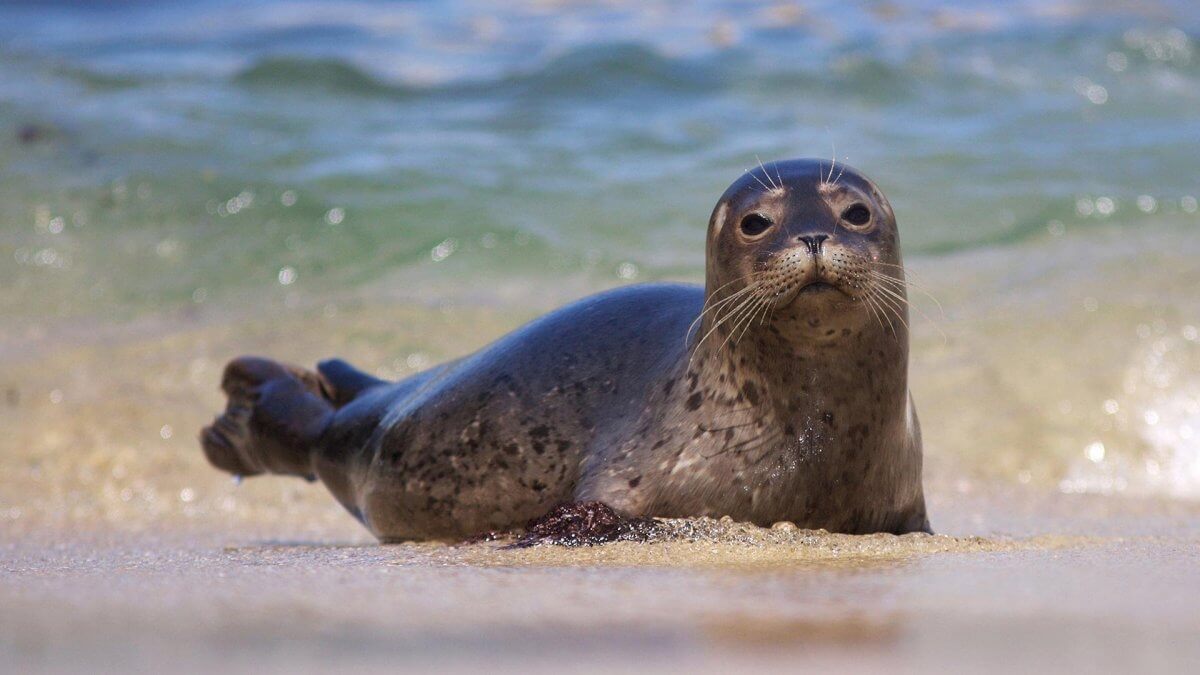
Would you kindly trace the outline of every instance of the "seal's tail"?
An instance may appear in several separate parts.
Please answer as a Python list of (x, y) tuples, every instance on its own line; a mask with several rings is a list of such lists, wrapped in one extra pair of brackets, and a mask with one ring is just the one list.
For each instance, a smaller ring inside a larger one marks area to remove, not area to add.
[(304, 369), (257, 357), (242, 357), (228, 363), (220, 385), (229, 398), (226, 409), (212, 424), (201, 431), (200, 440), (206, 457), (216, 467), (239, 476), (249, 476), (267, 472), (302, 476), (313, 480), (312, 454), (320, 438), (332, 420), (336, 395), (320, 375)]

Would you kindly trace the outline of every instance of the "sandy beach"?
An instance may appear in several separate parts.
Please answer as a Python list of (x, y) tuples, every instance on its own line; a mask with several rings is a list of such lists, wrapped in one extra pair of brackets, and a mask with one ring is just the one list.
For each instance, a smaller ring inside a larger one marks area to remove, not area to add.
[(1110, 498), (1042, 496), (1022, 491), (993, 496), (936, 495), (932, 502), (947, 532), (987, 533), (967, 536), (848, 536), (715, 525), (711, 540), (612, 544), (588, 549), (540, 548), (506, 552), (493, 543), (458, 546), (439, 544), (376, 545), (354, 529), (283, 518), (268, 527), (187, 522), (130, 533), (101, 528), (4, 533), (0, 623), (5, 666), (16, 672), (110, 672), (163, 669), (197, 672), (219, 668), (235, 672), (344, 670), (420, 672), (488, 669), (504, 672), (597, 672), (617, 669), (717, 672), (758, 667), (917, 673), (949, 665), (962, 672), (1086, 670), (1090, 672), (1186, 672), (1200, 663), (1200, 625), (1195, 610), (1200, 594), (1198, 509)]

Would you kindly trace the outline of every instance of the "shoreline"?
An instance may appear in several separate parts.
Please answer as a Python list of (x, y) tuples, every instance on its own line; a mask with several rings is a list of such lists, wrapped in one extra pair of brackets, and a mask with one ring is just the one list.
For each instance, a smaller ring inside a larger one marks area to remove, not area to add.
[[(1028, 666), (1039, 672), (1071, 666), (1102, 672), (1187, 669), (1200, 661), (1200, 567), (1200, 508), (1107, 497), (1051, 496), (1014, 510), (996, 510), (1010, 501), (1002, 494), (965, 496), (954, 525), (970, 525), (973, 513), (988, 513), (987, 536), (839, 535), (716, 524), (715, 536), (688, 542), (620, 543), (584, 548), (540, 547), (506, 552), (493, 544), (450, 545), (434, 543), (377, 545), (348, 518), (332, 524), (304, 522), (302, 512), (268, 524), (237, 519), (164, 520), (136, 533), (83, 522), (13, 531), (7, 524), (0, 552), (0, 662), (26, 673), (165, 668), (191, 672), (219, 666), (238, 673), (274, 668), (312, 672), (332, 668), (377, 671), (469, 670), (591, 672), (615, 667), (720, 672), (736, 665), (770, 667), (815, 666), (873, 672), (928, 670), (953, 662), (974, 673)], [(1030, 533), (1068, 521), (1087, 531), (1089, 517), (1100, 517), (1115, 528), (1101, 535), (994, 535), (1020, 524)]]

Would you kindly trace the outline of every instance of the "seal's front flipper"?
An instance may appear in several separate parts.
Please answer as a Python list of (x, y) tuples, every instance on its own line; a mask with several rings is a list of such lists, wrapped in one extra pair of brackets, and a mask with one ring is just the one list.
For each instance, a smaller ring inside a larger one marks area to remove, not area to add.
[(236, 475), (248, 476), (266, 472), (301, 476), (313, 480), (312, 454), (321, 436), (332, 420), (334, 407), (326, 396), (319, 376), (306, 370), (255, 357), (242, 357), (228, 363), (222, 381), (222, 388), (228, 396), (227, 409), (209, 426), (202, 430), (200, 438), (206, 457), (215, 466)]
[(386, 381), (376, 378), (357, 369), (341, 359), (329, 359), (319, 363), (317, 368), (325, 390), (325, 395), (337, 408), (347, 404), (367, 389), (388, 383)]

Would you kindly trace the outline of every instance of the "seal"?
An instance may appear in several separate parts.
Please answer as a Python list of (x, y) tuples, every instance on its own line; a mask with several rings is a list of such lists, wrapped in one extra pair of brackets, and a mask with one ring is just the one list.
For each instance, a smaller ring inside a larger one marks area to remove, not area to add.
[[(205, 455), (214, 466), (240, 476), (272, 472), (317, 479), (380, 540), (447, 539), (519, 526), (564, 504), (600, 503), (624, 518), (723, 516), (767, 526), (779, 520), (844, 533), (930, 531), (923, 497), (921, 434), (907, 382), (908, 350), (906, 285), (894, 212), (877, 185), (848, 166), (813, 159), (770, 163), (744, 173), (718, 200), (707, 227), (706, 287), (675, 284), (632, 285), (592, 296), (538, 318), (479, 351), (396, 382), (382, 382), (339, 360), (321, 362), (315, 372), (249, 356), (230, 362), (222, 379), (228, 409), (200, 434)], [(612, 518), (574, 518), (573, 522), (602, 522), (612, 531)]]

